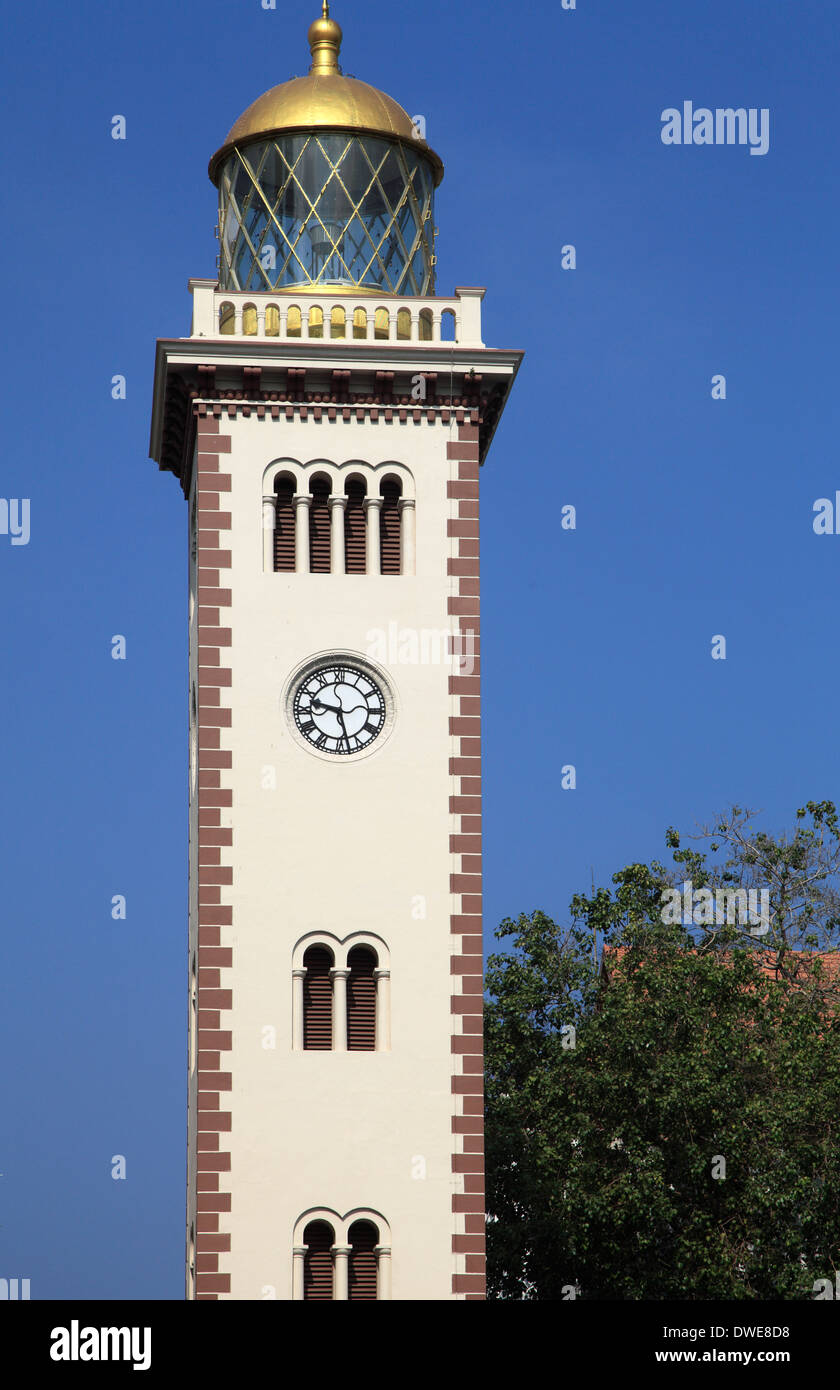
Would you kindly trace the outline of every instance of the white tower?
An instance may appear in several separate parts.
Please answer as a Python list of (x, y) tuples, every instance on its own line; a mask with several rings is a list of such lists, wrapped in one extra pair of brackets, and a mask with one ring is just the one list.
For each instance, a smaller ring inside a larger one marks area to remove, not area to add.
[(482, 1004), (478, 477), (522, 354), (488, 349), (481, 339), (481, 289), (460, 287), (450, 299), (434, 295), (434, 190), (444, 170), (415, 123), (393, 100), (338, 68), (341, 29), (325, 12), (310, 28), (311, 72), (267, 92), (243, 114), (209, 168), (220, 195), (220, 280), (194, 280), (191, 337), (157, 342), (151, 454), (181, 481), (190, 515), (190, 1015), (188, 1155), (188, 1297), (203, 1299), (439, 1299), (484, 1297), (481, 1008)]

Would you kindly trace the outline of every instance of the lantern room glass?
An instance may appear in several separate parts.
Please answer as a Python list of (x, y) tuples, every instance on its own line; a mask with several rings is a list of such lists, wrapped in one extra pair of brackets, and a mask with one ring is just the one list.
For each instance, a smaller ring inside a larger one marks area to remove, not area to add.
[(412, 296), (434, 294), (434, 175), (428, 160), (402, 143), (364, 134), (325, 132), (282, 135), (232, 150), (222, 169), (220, 180), (220, 286), (221, 290), (266, 292), (289, 287), (367, 289)]

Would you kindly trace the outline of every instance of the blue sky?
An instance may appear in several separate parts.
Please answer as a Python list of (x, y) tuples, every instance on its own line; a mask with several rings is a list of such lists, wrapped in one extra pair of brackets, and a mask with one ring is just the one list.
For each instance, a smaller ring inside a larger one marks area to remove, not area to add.
[[(666, 825), (689, 829), (733, 800), (761, 809), (768, 829), (790, 825), (797, 805), (837, 794), (837, 537), (813, 534), (813, 502), (840, 489), (835, 339), (838, 315), (836, 147), (838, 30), (835, 6), (810, 0), (709, 0), (701, 7), (664, 0), (578, 0), (577, 8), (432, 0), (415, 7), (338, 0), (344, 70), (383, 88), (426, 122), (429, 141), (447, 165), (437, 204), (439, 289), (485, 284), (485, 341), (527, 354), (483, 474), (486, 935), (504, 916), (539, 907), (562, 918), (572, 895), (626, 863), (660, 854)], [(3, 783), (0, 828), (4, 894), (1, 963), (0, 1277), (30, 1277), (33, 1298), (182, 1297), (186, 1063), (187, 513), (178, 486), (147, 459), (154, 339), (189, 332), (188, 277), (213, 274), (215, 197), (205, 166), (239, 113), (267, 87), (307, 70), (306, 28), (319, 9), (314, 0), (263, 10), (258, 0), (56, 5), (10, 11), (2, 101), (7, 138), (3, 497), (31, 499), (31, 539), (25, 547), (0, 534)], [(770, 152), (756, 158), (744, 147), (663, 146), (660, 113), (689, 99), (696, 105), (770, 108)], [(577, 507), (577, 531), (556, 530), (561, 505)], [(576, 246), (577, 270), (559, 271), (557, 246)], [(111, 1155), (126, 1155), (127, 1180), (110, 1179)], [(576, 766), (577, 789), (560, 790), (559, 768)], [(112, 635), (126, 636), (127, 661), (110, 659)], [(713, 635), (726, 635), (727, 661), (710, 659)], [(112, 895), (126, 895), (126, 921), (110, 919)], [(127, 140), (110, 139), (112, 115), (126, 116)], [(727, 400), (712, 400), (711, 378), (726, 375)], [(126, 375), (126, 400), (110, 399), (115, 373)]]

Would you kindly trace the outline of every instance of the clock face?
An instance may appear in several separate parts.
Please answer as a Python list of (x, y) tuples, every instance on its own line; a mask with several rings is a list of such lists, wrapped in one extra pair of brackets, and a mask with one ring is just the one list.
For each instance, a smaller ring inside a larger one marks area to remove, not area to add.
[(385, 698), (379, 684), (358, 667), (347, 662), (320, 665), (305, 676), (295, 690), (293, 705), (294, 720), (300, 733), (319, 751), (339, 755), (352, 754), (368, 747), (381, 732), (385, 724), (386, 708)]

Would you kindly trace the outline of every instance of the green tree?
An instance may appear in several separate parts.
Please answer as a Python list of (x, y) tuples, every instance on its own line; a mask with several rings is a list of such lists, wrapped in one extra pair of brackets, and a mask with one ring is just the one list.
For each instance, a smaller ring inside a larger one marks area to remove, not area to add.
[[(753, 828), (751, 815), (736, 808), (700, 834), (708, 849), (684, 849), (675, 831), (667, 832), (675, 867), (633, 864), (613, 875), (612, 886), (572, 900), (570, 925), (562, 929), (542, 911), (503, 922), (497, 934), (514, 948), (489, 959), (486, 1014), (487, 1086), (488, 1262), (490, 1297), (513, 1299), (812, 1299), (816, 1280), (833, 1277), (840, 1255), (840, 1034), (835, 948), (837, 943), (837, 816), (831, 803), (808, 803), (792, 835), (772, 837)], [(666, 891), (689, 877), (695, 888), (767, 887), (771, 907), (759, 935), (742, 922), (663, 922)]]

